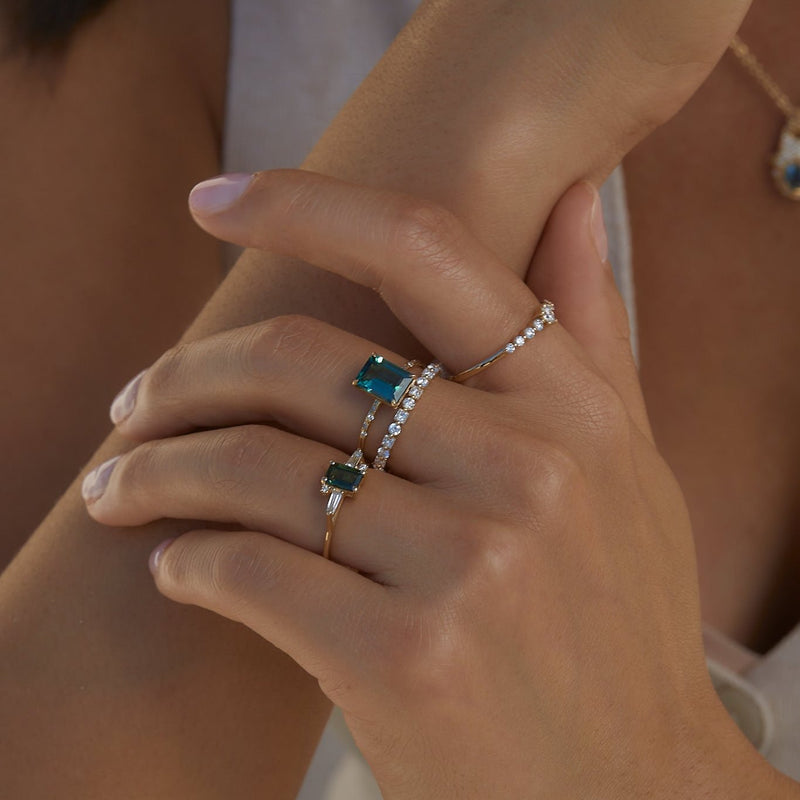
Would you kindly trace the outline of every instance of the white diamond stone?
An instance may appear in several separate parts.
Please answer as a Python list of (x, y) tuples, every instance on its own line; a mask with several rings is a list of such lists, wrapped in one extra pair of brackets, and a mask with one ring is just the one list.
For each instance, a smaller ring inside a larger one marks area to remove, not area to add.
[(378, 451), (377, 455), (379, 459), (388, 459), (390, 452), (388, 449), (384, 448), (380, 448)]
[(523, 335), (528, 340), (533, 339), (536, 334), (535, 328), (529, 327), (524, 330)]
[(420, 377), (416, 379), (416, 381), (417, 385), (423, 388), (427, 387), (430, 383), (430, 379), (425, 377), (420, 376)]
[(394, 446), (396, 439), (391, 436), (385, 436), (381, 443), (381, 448), (389, 450)]
[(517, 336), (514, 341), (514, 344), (518, 347), (522, 347), (526, 342), (526, 340), (522, 337), (524, 336)]
[(389, 425), (388, 431), (390, 435), (394, 436), (398, 436), (402, 431), (402, 426), (395, 422), (394, 422)]
[(417, 399), (422, 396), (422, 389), (417, 386), (412, 386), (408, 393), (410, 397)]
[(408, 419), (409, 415), (408, 411), (402, 410), (403, 409), (396, 411), (395, 418), (396, 421), (401, 424), (405, 423)]
[(516, 349), (516, 345), (512, 343), (508, 343), (510, 344), (506, 345), (505, 350), (508, 353), (513, 353)]
[(414, 408), (416, 403), (415, 398), (408, 397), (403, 400), (402, 405), (402, 409), (410, 410)]
[(540, 319), (538, 319), (534, 321), (533, 325), (534, 329), (538, 332), (543, 330), (544, 326), (544, 322)]

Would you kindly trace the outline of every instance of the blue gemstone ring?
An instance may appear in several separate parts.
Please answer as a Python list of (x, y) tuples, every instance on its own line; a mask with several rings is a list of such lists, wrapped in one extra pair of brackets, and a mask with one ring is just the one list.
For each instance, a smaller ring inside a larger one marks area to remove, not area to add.
[(380, 355), (372, 354), (355, 379), (353, 385), (370, 395), (376, 400), (394, 407), (399, 406), (414, 379), (414, 375), (406, 369), (390, 362)]
[(331, 543), (337, 518), (344, 498), (357, 494), (368, 468), (360, 449), (355, 451), (345, 463), (331, 461), (327, 470), (321, 481), (321, 493), (328, 496), (326, 511), (326, 533), (324, 541), (322, 556), (329, 560)]
[[(381, 405), (387, 402), (384, 398), (391, 394), (392, 398), (399, 394), (399, 399), (395, 405), (401, 405), (408, 393), (412, 388), (412, 384), (406, 382), (405, 375), (409, 375), (413, 380), (414, 376), (409, 370), (417, 367), (421, 369), (423, 364), (416, 360), (408, 361), (402, 369), (380, 356), (373, 354), (364, 366), (353, 384), (367, 393), (376, 398), (371, 406), (364, 419), (360, 430), (358, 448), (364, 451), (370, 428)], [(396, 390), (387, 381), (393, 372), (398, 378)], [(380, 395), (376, 393), (372, 389), (379, 389)]]

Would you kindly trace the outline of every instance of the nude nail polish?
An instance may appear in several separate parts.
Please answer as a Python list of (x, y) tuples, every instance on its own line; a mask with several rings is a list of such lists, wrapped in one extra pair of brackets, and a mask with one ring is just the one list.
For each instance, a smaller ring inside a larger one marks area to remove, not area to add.
[(219, 176), (197, 184), (192, 190), (189, 197), (189, 204), (193, 212), (203, 215), (219, 213), (228, 209), (243, 195), (253, 179), (253, 175), (244, 173), (234, 173), (226, 175)]
[(137, 397), (141, 382), (146, 370), (140, 373), (131, 380), (116, 397), (113, 402), (110, 409), (110, 416), (113, 423), (118, 425), (125, 421), (132, 413), (135, 407)]
[(121, 456), (117, 456), (105, 462), (95, 469), (86, 475), (82, 485), (82, 495), (84, 500), (88, 505), (100, 499), (104, 493), (108, 485), (112, 473)]
[(162, 557), (166, 550), (170, 547), (177, 537), (173, 537), (164, 541), (153, 550), (150, 556), (148, 564), (150, 570), (153, 575), (157, 573)]

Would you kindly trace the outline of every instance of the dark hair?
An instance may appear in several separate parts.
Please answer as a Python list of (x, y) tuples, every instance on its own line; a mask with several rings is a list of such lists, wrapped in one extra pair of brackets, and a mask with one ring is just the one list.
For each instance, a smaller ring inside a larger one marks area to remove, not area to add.
[(47, 51), (54, 53), (61, 51), (68, 43), (75, 30), (86, 20), (95, 15), (113, 0), (0, 0), (0, 7), (7, 36), (4, 49), (14, 52), (22, 50), (34, 55)]

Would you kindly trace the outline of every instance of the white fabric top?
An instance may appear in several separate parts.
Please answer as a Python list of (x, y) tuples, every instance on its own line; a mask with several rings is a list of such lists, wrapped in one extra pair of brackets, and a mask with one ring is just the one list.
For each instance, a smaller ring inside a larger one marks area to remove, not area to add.
[[(226, 171), (245, 171), (298, 165), (413, 12), (418, 0), (274, 0), (232, 0), (232, 22), (226, 122), (224, 166)], [(758, 657), (708, 627), (704, 633), (710, 673), (721, 699), (749, 739), (779, 769), (800, 781), (800, 639), (800, 626), (767, 655)], [(377, 800), (381, 796), (366, 766), (349, 740), (341, 719), (333, 715), (298, 800)], [(617, 170), (602, 189), (612, 262), (631, 317), (635, 346), (635, 312), (631, 241), (622, 171)]]

